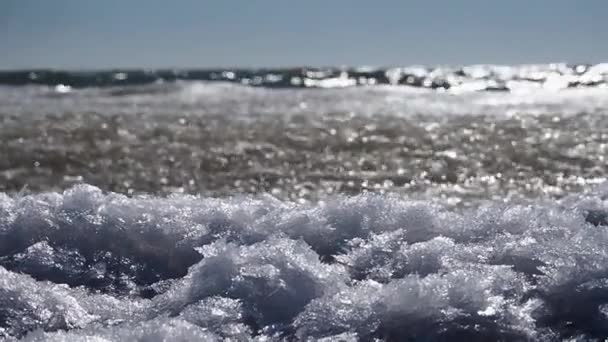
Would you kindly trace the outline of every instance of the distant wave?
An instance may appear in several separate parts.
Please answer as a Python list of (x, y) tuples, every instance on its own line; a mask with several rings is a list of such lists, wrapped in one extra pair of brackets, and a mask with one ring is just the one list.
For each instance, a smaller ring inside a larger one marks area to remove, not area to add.
[(594, 64), (554, 64), (505, 66), (507, 65), (475, 65), (460, 67), (426, 67), (422, 66), (389, 68), (314, 68), (308, 67), (280, 69), (219, 69), (197, 70), (193, 69), (173, 70), (113, 70), (91, 71), (33, 70), (9, 71), (0, 72), (0, 84), (16, 86), (21, 85), (41, 85), (71, 87), (101, 87), (150, 84), (163, 82), (190, 81), (215, 81), (232, 82), (247, 85), (274, 88), (336, 88), (356, 86), (396, 85), (443, 90), (460, 91), (509, 91), (532, 88), (558, 89), (584, 87), (605, 87), (608, 82), (608, 63)]
[(316, 339), (341, 340), (530, 340), (603, 339), (608, 333), (608, 187), (601, 188), (588, 195), (574, 195), (557, 202), (539, 202), (531, 206), (491, 205), (458, 213), (424, 202), (410, 202), (396, 196), (368, 195), (335, 198), (318, 205), (299, 205), (266, 196), (217, 199), (178, 195), (167, 198), (149, 197), (130, 198), (116, 194), (105, 194), (92, 186), (80, 185), (64, 192), (11, 197), (0, 193), (0, 337), (24, 337), (30, 341), (82, 340), (86, 337), (111, 340), (219, 340), (225, 338), (244, 340)]

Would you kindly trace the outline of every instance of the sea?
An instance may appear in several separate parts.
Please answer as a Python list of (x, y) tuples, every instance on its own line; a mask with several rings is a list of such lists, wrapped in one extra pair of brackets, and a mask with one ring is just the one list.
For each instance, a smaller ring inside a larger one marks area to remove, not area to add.
[(228, 69), (22, 70), (0, 71), (0, 338), (9, 341), (468, 341), (598, 341), (608, 336), (608, 64), (556, 64), (504, 65)]

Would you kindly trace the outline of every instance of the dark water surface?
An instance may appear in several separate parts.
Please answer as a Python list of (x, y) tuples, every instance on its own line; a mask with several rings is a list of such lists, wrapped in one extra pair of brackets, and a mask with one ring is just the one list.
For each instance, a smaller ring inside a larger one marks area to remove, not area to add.
[[(439, 201), (453, 205), (469, 205), (477, 199), (504, 200), (545, 197), (558, 198), (569, 192), (586, 190), (603, 181), (608, 162), (605, 158), (608, 134), (606, 68), (601, 64), (593, 66), (544, 65), (511, 67), (489, 66), (435, 69), (411, 68), (376, 70), (387, 76), (416, 74), (425, 79), (449, 78), (453, 87), (432, 90), (408, 85), (372, 85), (326, 89), (272, 89), (217, 82), (182, 81), (136, 85), (119, 85), (97, 81), (110, 77), (126, 83), (133, 74), (113, 72), (65, 74), (73, 78), (89, 80), (74, 85), (95, 86), (76, 89), (61, 84), (53, 87), (30, 85), (0, 87), (0, 189), (13, 194), (27, 186), (28, 191), (58, 191), (82, 181), (113, 192), (163, 194), (178, 192), (216, 196), (249, 193), (270, 193), (281, 199), (316, 201), (337, 193), (354, 194), (365, 191), (396, 192), (411, 198)], [(511, 82), (511, 92), (477, 91), (466, 83), (481, 82)], [(53, 83), (55, 73), (36, 73), (31, 81)], [(304, 74), (321, 79), (331, 79), (331, 73), (301, 69)], [(595, 83), (568, 90), (573, 79), (593, 79)], [(249, 73), (292, 75), (287, 71), (261, 71)], [(217, 74), (233, 73), (234, 79), (243, 80), (233, 71), (208, 71)], [(163, 72), (150, 73), (158, 78)]]

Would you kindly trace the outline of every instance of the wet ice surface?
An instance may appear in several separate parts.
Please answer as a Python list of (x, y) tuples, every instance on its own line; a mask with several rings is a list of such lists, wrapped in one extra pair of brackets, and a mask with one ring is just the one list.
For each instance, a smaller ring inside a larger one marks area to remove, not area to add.
[(540, 201), (530, 206), (490, 204), (458, 212), (425, 202), (405, 200), (396, 195), (371, 194), (337, 198), (316, 204), (295, 204), (266, 195), (216, 199), (188, 195), (127, 197), (82, 184), (61, 193), (46, 193), (19, 197), (0, 195), (0, 336), (23, 338), (27, 341), (76, 341), (94, 337), (101, 341), (142, 340), (251, 340), (317, 339), (321, 338), (405, 340), (464, 340), (584, 339), (603, 338), (608, 332), (608, 188), (604, 185), (587, 194), (571, 195), (559, 201)]
[(177, 192), (215, 196), (249, 193), (270, 193), (281, 199), (315, 201), (337, 194), (355, 194), (367, 191), (395, 192), (412, 199), (422, 199), (454, 206), (472, 206), (479, 199), (503, 200), (520, 202), (524, 199), (559, 198), (570, 192), (587, 190), (604, 181), (608, 164), (608, 98), (603, 88), (521, 91), (517, 93), (452, 93), (393, 86), (359, 87), (344, 89), (266, 89), (219, 83), (180, 83), (116, 88), (86, 88), (64, 93), (41, 87), (4, 87), (0, 93), (0, 190), (13, 193), (21, 191), (60, 191), (76, 183), (89, 183), (106, 190), (123, 193), (167, 194)]

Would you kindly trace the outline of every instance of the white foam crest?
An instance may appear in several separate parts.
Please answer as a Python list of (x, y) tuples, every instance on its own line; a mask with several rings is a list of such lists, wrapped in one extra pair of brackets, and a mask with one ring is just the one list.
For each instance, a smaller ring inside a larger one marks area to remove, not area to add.
[(37, 281), (27, 275), (10, 272), (0, 265), (0, 323), (0, 337), (20, 336), (28, 331), (39, 329), (52, 331), (61, 329), (66, 330), (82, 328), (91, 324), (99, 323), (108, 324), (129, 319), (137, 319), (137, 313), (141, 312), (142, 301), (134, 299), (125, 303), (112, 296), (88, 293), (85, 289), (77, 288), (73, 289), (64, 284), (57, 284), (41, 281)]
[(28, 335), (23, 341), (36, 342), (65, 342), (69, 341), (82, 342), (107, 342), (130, 341), (138, 342), (161, 341), (174, 341), (178, 342), (201, 341), (223, 341), (219, 336), (200, 327), (183, 320), (174, 318), (160, 318), (148, 321), (129, 323), (114, 327), (92, 326), (85, 329), (66, 332), (45, 333), (42, 331), (37, 331)]
[[(542, 83), (526, 78), (513, 78), (505, 81), (511, 92), (478, 92), (481, 88), (498, 86), (494, 79), (472, 78), (456, 83), (447, 91), (435, 91), (422, 87), (384, 85), (321, 89), (272, 89), (246, 86), (230, 83), (193, 81), (149, 86), (145, 88), (107, 89), (83, 89), (59, 96), (47, 96), (39, 87), (19, 88), (9, 87), (0, 92), (0, 102), (5, 113), (28, 116), (38, 116), (50, 114), (63, 116), (67, 113), (102, 113), (109, 116), (116, 115), (223, 115), (241, 117), (254, 117), (258, 115), (322, 115), (329, 113), (351, 113), (357, 115), (389, 115), (409, 117), (417, 115), (441, 116), (446, 115), (489, 115), (504, 117), (511, 113), (524, 114), (553, 114), (565, 116), (581, 113), (603, 113), (608, 106), (604, 86), (561, 89), (572, 75), (558, 75)], [(588, 74), (591, 79), (606, 77), (598, 71)]]

